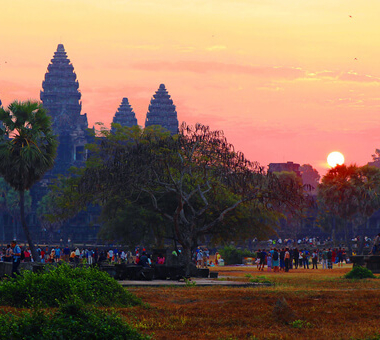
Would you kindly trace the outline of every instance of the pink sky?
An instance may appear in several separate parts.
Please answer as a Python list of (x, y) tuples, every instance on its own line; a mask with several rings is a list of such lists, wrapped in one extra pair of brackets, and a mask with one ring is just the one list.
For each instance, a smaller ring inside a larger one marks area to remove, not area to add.
[(123, 97), (128, 97), (140, 125), (144, 125), (145, 117), (151, 97), (161, 82), (165, 84), (177, 107), (179, 121), (191, 124), (199, 122), (224, 131), (229, 141), (249, 158), (263, 164), (291, 161), (312, 164), (323, 175), (327, 171), (326, 157), (332, 151), (340, 151), (345, 155), (347, 163), (366, 164), (376, 148), (380, 148), (380, 99), (379, 95), (380, 75), (380, 42), (378, 38), (380, 2), (365, 0), (286, 0), (176, 0), (13, 0), (1, 2), (2, 28), (0, 32), (0, 98), (5, 106), (14, 99), (38, 99), (44, 74), (58, 43), (63, 43), (77, 74), (82, 94), (83, 112), (87, 113), (90, 125), (98, 121), (109, 124)]

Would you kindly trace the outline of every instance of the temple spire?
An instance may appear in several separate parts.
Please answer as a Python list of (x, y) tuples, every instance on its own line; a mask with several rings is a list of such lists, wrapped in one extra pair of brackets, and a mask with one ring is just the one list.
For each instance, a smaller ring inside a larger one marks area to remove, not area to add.
[(155, 125), (159, 125), (170, 131), (171, 134), (178, 134), (178, 122), (176, 108), (171, 98), (166, 89), (164, 84), (161, 84), (151, 100), (147, 114), (146, 118), (145, 127)]
[(52, 118), (52, 123), (54, 131), (59, 137), (59, 144), (56, 165), (53, 171), (64, 173), (71, 165), (77, 165), (85, 159), (85, 150), (84, 146), (87, 142), (88, 132), (87, 134), (88, 123), (86, 114), (81, 115), (81, 94), (79, 90), (79, 85), (73, 66), (68, 58), (63, 44), (58, 44), (57, 49), (47, 68), (44, 80), (42, 83), (42, 90), (40, 94), (40, 98), (44, 107)]
[[(127, 97), (123, 98), (121, 103), (113, 118), (113, 123), (117, 123), (123, 126), (131, 127), (137, 125), (137, 120), (134, 112), (129, 102)], [(115, 132), (115, 128), (111, 128), (111, 132)]]

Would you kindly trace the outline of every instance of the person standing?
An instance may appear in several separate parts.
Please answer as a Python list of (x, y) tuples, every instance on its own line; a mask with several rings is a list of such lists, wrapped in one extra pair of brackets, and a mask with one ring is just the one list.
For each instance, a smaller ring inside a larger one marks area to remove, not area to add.
[(332, 269), (333, 268), (332, 257), (332, 252), (330, 247), (327, 254), (328, 269)]
[(318, 255), (317, 250), (314, 250), (312, 254), (312, 262), (313, 268), (311, 269), (318, 269), (317, 267), (318, 259)]
[(5, 257), (4, 261), (7, 262), (12, 262), (12, 249), (10, 244), (8, 244), (5, 252)]
[(285, 248), (284, 258), (285, 272), (289, 272), (290, 262), (290, 253), (288, 248)]
[(328, 253), (326, 249), (324, 248), (323, 247), (322, 256), (322, 269), (327, 269), (327, 255)]
[(55, 262), (59, 262), (61, 257), (61, 250), (58, 245), (57, 245), (55, 249)]
[(12, 278), (16, 278), (16, 275), (14, 274), (21, 275), (18, 269), (19, 266), (21, 261), (21, 248), (17, 245), (16, 241), (13, 241), (12, 240), (11, 245), (12, 253), (11, 251), (12, 257), (12, 275), (11, 273)]
[(274, 247), (273, 252), (271, 249), (272, 257), (272, 263), (273, 271), (275, 272), (279, 272), (279, 253), (276, 247), (275, 249)]

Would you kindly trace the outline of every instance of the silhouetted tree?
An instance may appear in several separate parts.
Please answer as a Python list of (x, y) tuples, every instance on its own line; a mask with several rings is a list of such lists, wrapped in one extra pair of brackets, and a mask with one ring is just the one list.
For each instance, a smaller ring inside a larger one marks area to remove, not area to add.
[(30, 232), (25, 219), (25, 191), (30, 189), (36, 182), (42, 178), (46, 171), (53, 167), (56, 154), (57, 144), (56, 138), (52, 132), (50, 118), (40, 103), (31, 101), (21, 102), (15, 101), (9, 105), (7, 109), (0, 107), (0, 120), (2, 124), (0, 131), (0, 174), (11, 187), (18, 191), (20, 198), (20, 213), (22, 226), (33, 256), (34, 261), (39, 262), (40, 260), (35, 248)]

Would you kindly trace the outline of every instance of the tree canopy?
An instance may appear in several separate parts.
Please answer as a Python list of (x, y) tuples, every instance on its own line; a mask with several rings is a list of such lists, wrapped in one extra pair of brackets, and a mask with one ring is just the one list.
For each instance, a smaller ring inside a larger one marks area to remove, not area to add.
[(145, 206), (148, 200), (150, 208), (164, 218), (170, 225), (177, 241), (182, 245), (186, 256), (189, 256), (191, 248), (197, 244), (199, 238), (209, 234), (215, 234), (223, 230), (223, 221), (243, 203), (249, 202), (260, 211), (273, 211), (276, 206), (295, 208), (303, 198), (293, 181), (281, 182), (277, 176), (266, 173), (258, 163), (249, 161), (228, 142), (221, 131), (212, 131), (209, 127), (199, 124), (193, 127), (183, 124), (178, 135), (172, 136), (156, 127), (142, 129), (138, 127), (128, 128), (117, 126), (115, 135), (106, 131), (99, 144), (91, 148), (91, 156), (83, 175), (78, 182), (78, 189), (82, 197), (82, 202), (94, 201), (107, 202), (116, 197), (122, 197), (136, 203), (143, 199)]
[(25, 196), (25, 190), (29, 190), (49, 169), (53, 167), (56, 154), (57, 144), (56, 136), (52, 133), (50, 118), (40, 103), (31, 101), (20, 102), (15, 100), (5, 109), (0, 107), (0, 120), (2, 124), (0, 127), (0, 174), (10, 186), (20, 193), (20, 210), (21, 220), (24, 232), (27, 239), (35, 261), (39, 261), (39, 259), (28, 228), (25, 218), (25, 208), (24, 204)]

